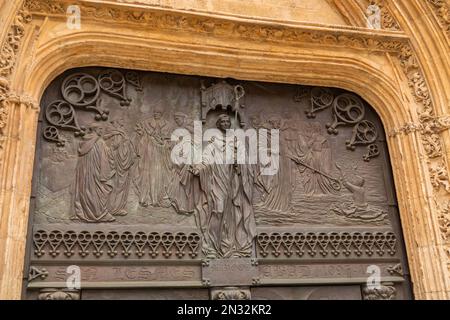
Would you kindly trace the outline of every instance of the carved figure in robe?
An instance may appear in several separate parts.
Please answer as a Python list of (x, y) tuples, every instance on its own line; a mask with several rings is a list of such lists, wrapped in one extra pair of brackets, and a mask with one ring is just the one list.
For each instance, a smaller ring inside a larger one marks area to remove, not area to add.
[[(305, 178), (304, 183), (305, 193), (309, 195), (318, 194), (336, 194), (339, 188), (336, 188), (335, 180), (329, 178), (331, 175), (331, 170), (333, 162), (331, 149), (328, 141), (322, 134), (320, 123), (314, 123), (304, 139), (299, 139), (301, 145), (296, 148), (291, 148), (291, 152), (293, 152), (293, 159), (300, 160), (299, 165), (299, 169), (301, 173), (305, 173)], [(308, 165), (303, 167), (301, 163)]]
[[(257, 131), (258, 137), (258, 154), (264, 153), (269, 160), (270, 158), (270, 140), (269, 142), (270, 135), (267, 131), (267, 126), (258, 114), (250, 117), (251, 127)], [(263, 164), (259, 155), (259, 159), (255, 167), (255, 185), (261, 194), (261, 200), (263, 201), (265, 197), (270, 193), (270, 182), (271, 178), (270, 175), (264, 175), (263, 173), (265, 168), (270, 166), (270, 163)]]
[(105, 137), (109, 142), (109, 161), (112, 172), (111, 183), (113, 187), (112, 191), (109, 196), (108, 204), (109, 212), (115, 216), (123, 216), (127, 214), (125, 208), (127, 203), (131, 182), (131, 170), (136, 158), (136, 152), (134, 146), (123, 129), (123, 125), (120, 120), (111, 121), (111, 125), (107, 129)]
[[(168, 189), (168, 198), (171, 204), (178, 213), (189, 214), (193, 213), (195, 205), (193, 192), (194, 184), (194, 178), (189, 169), (192, 162), (194, 143), (193, 139), (189, 139), (185, 138), (181, 138), (182, 140), (178, 142), (176, 152), (178, 152), (176, 159), (173, 162), (173, 177)], [(192, 123), (189, 123), (187, 115), (181, 112), (176, 112), (174, 118), (176, 125), (176, 129), (186, 129), (192, 137), (193, 131)]]
[(198, 219), (203, 236), (203, 250), (207, 258), (228, 258), (251, 257), (253, 241), (256, 235), (256, 224), (252, 205), (254, 178), (253, 167), (245, 164), (227, 163), (223, 160), (226, 153), (232, 154), (237, 150), (242, 150), (234, 137), (226, 137), (225, 133), (231, 126), (230, 117), (226, 114), (221, 114), (215, 124), (222, 134), (213, 138), (204, 149), (202, 163), (191, 168), (192, 173), (199, 177), (199, 194), (195, 195), (197, 200), (196, 209), (199, 219)]
[(95, 122), (89, 129), (89, 131), (82, 139), (79, 145), (78, 152), (79, 157), (76, 169), (74, 195), (74, 211), (75, 215), (74, 219), (78, 219), (85, 222), (108, 222), (116, 220), (110, 212), (108, 206), (109, 197), (113, 189), (111, 182), (111, 169), (108, 154), (109, 150), (104, 138), (105, 130), (104, 125)]
[(156, 110), (151, 118), (140, 123), (136, 127), (137, 136), (135, 144), (137, 148), (138, 158), (136, 177), (134, 182), (136, 187), (140, 205), (146, 207), (150, 205), (156, 207), (170, 207), (170, 203), (167, 200), (167, 189), (171, 178), (172, 164), (170, 158), (170, 146), (169, 142), (170, 136), (170, 128), (168, 123), (163, 117), (162, 111)]
[[(290, 156), (289, 146), (283, 131), (284, 129), (282, 120), (277, 116), (271, 116), (268, 121), (268, 129), (279, 130), (279, 159), (278, 170), (276, 174), (271, 176), (267, 176), (265, 184), (266, 184), (269, 192), (263, 201), (262, 206), (272, 211), (287, 212), (290, 210), (291, 206), (292, 194), (294, 187), (295, 181), (293, 173), (294, 163)], [(268, 131), (268, 143), (272, 140), (270, 136), (270, 131)], [(268, 152), (272, 152), (272, 148), (270, 146)]]

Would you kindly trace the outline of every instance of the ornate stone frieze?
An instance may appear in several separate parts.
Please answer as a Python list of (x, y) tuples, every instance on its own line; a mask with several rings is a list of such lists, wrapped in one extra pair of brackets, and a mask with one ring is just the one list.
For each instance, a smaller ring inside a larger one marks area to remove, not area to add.
[[(155, 10), (148, 10), (124, 8), (107, 4), (98, 5), (94, 4), (86, 4), (79, 2), (69, 4), (79, 4), (84, 19), (112, 20), (117, 23), (143, 24), (148, 28), (154, 28), (160, 30), (176, 30), (186, 32), (193, 32), (201, 34), (244, 38), (248, 40), (302, 43), (306, 43), (367, 49), (372, 51), (393, 52), (399, 51), (407, 39), (402, 35), (386, 34), (360, 31), (356, 32), (351, 29), (334, 30), (325, 28), (317, 28), (313, 30), (296, 25), (287, 25), (283, 24), (244, 22), (218, 18), (213, 18), (189, 13), (163, 12)], [(26, 0), (26, 7), (34, 14), (66, 15), (67, 2), (49, 0), (42, 1), (32, 0)]]

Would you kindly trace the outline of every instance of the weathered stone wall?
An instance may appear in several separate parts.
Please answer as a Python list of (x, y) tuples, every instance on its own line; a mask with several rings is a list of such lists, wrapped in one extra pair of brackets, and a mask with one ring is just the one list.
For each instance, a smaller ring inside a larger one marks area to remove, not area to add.
[[(450, 258), (450, 183), (448, 173), (450, 146), (448, 107), (450, 99), (448, 1), (422, 0), (377, 0), (382, 9), (382, 30), (366, 29), (364, 1), (337, 0), (307, 1), (221, 1), (217, 0), (201, 1), (80, 1), (34, 0), (20, 1), (4, 1), (0, 8), (0, 282), (0, 298), (20, 299), (35, 149), (38, 103), (46, 86), (60, 73), (70, 68), (95, 65), (245, 79), (340, 87), (358, 93), (378, 111), (389, 137), (388, 142), (415, 296), (420, 299), (450, 298), (449, 262)], [(66, 10), (68, 4), (79, 4), (82, 14), (81, 30), (67, 29)]]

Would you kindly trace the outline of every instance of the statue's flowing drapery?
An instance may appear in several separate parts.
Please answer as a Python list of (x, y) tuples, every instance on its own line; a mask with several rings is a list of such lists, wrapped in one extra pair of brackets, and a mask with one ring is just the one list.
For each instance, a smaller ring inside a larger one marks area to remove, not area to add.
[(131, 177), (130, 170), (135, 162), (136, 153), (133, 145), (129, 139), (128, 139), (123, 131), (114, 128), (110, 134), (112, 142), (109, 154), (109, 160), (112, 172), (112, 183), (114, 187), (109, 197), (108, 206), (109, 210), (112, 215), (126, 215), (127, 213), (125, 209), (127, 203), (131, 181)]
[(139, 157), (135, 182), (140, 204), (144, 206), (152, 205), (156, 207), (167, 206), (171, 205), (164, 202), (167, 197), (167, 189), (169, 185), (171, 177), (171, 165), (169, 148), (166, 141), (169, 135), (169, 130), (167, 122), (163, 120), (150, 119), (142, 124), (142, 135), (138, 137), (136, 145)]
[(251, 256), (252, 244), (253, 240), (256, 235), (256, 224), (252, 205), (254, 177), (252, 167), (247, 165), (221, 164), (226, 147), (234, 149), (234, 141), (217, 138), (204, 151), (203, 163), (200, 168), (200, 195), (197, 195), (197, 210), (200, 217), (200, 226), (204, 235), (206, 255), (211, 257), (240, 257)]
[(95, 132), (84, 137), (78, 149), (79, 159), (76, 170), (74, 197), (74, 209), (77, 218), (87, 222), (103, 222), (114, 221), (114, 217), (110, 213), (108, 209), (108, 200), (113, 188), (109, 181), (111, 172), (108, 160), (108, 149), (104, 139)]

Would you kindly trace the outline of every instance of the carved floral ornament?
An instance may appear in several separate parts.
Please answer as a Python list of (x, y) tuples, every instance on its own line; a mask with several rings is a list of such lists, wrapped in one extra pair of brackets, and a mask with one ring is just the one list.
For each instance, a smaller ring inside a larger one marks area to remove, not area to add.
[(447, 1), (449, 0), (427, 0), (431, 7), (435, 13), (437, 18), (447, 37), (450, 38), (450, 2)]
[[(3, 136), (3, 131), (7, 124), (8, 118), (8, 110), (11, 99), (17, 101), (18, 99), (16, 95), (11, 94), (10, 89), (9, 79), (12, 73), (16, 63), (17, 55), (19, 51), (22, 39), (25, 34), (25, 25), (31, 21), (31, 15), (25, 8), (21, 8), (17, 13), (3, 43), (0, 48), (0, 136)], [(3, 147), (3, 140), (0, 140), (0, 151)], [(36, 105), (33, 102), (32, 105)]]
[(400, 31), (401, 29), (399, 25), (389, 9), (388, 3), (384, 0), (372, 0), (369, 2), (369, 6), (366, 13), (367, 15), (377, 13), (379, 12), (380, 18), (380, 27), (383, 29), (395, 31)]

